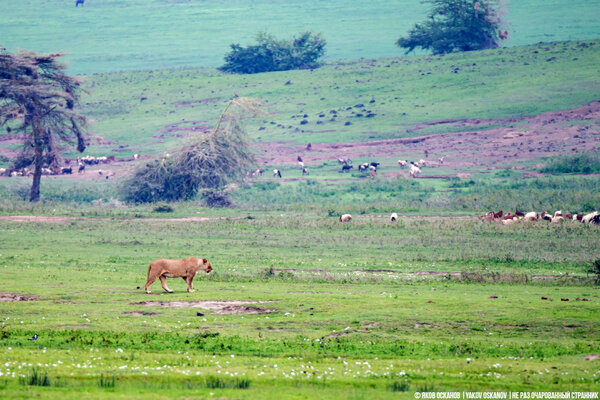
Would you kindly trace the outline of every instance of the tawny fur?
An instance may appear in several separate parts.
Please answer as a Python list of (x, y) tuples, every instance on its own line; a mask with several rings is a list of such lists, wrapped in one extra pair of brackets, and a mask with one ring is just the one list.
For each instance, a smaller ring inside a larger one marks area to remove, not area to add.
[(166, 292), (173, 293), (166, 285), (166, 278), (173, 278), (180, 277), (187, 283), (187, 292), (194, 292), (192, 283), (196, 273), (200, 270), (204, 270), (207, 274), (212, 271), (212, 267), (209, 261), (205, 258), (201, 259), (194, 257), (180, 260), (160, 259), (152, 262), (148, 267), (147, 280), (145, 287), (146, 293), (151, 293), (148, 287), (158, 279), (160, 279), (163, 288)]

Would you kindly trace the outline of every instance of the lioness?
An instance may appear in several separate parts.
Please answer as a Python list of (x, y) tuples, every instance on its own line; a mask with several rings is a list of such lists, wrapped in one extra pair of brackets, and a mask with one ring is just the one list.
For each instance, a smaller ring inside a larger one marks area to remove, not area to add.
[(212, 266), (206, 258), (200, 259), (193, 257), (179, 260), (161, 259), (154, 261), (149, 265), (145, 287), (146, 293), (150, 294), (149, 287), (156, 279), (160, 279), (163, 289), (169, 293), (174, 292), (166, 286), (166, 277), (170, 278), (181, 277), (187, 284), (187, 292), (194, 292), (192, 282), (196, 274), (200, 270), (204, 270), (207, 274), (212, 271)]

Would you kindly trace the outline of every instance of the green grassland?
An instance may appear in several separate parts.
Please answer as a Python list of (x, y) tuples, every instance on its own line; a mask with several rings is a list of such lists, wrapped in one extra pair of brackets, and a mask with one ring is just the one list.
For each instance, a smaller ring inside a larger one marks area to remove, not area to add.
[[(439, 133), (415, 131), (414, 124), (432, 121), (459, 119), (506, 119), (583, 106), (590, 101), (597, 100), (600, 86), (597, 67), (600, 63), (600, 45), (582, 46), (580, 42), (565, 42), (434, 57), (422, 57), (353, 61), (328, 65), (313, 71), (290, 71), (249, 75), (228, 75), (209, 69), (162, 70), (143, 72), (99, 74), (89, 77), (86, 88), (91, 94), (83, 99), (83, 112), (95, 121), (91, 133), (113, 143), (92, 146), (89, 152), (101, 155), (117, 149), (119, 154), (131, 155), (135, 152), (159, 154), (195, 130), (211, 129), (226, 103), (235, 95), (257, 98), (265, 103), (269, 116), (247, 122), (247, 130), (255, 141), (284, 141), (296, 144), (375, 140)], [(490, 124), (510, 124), (510, 122), (483, 122), (479, 130)]]
[[(403, 50), (393, 45), (397, 38), (406, 34), (415, 23), (424, 20), (428, 6), (416, 1), (388, 1), (376, 0), (368, 2), (312, 1), (235, 0), (224, 3), (216, 0), (198, 1), (138, 0), (88, 0), (85, 6), (76, 8), (73, 1), (53, 0), (38, 1), (30, 0), (17, 1), (1, 0), (0, 5), (0, 44), (11, 51), (23, 48), (40, 52), (66, 51), (69, 55), (70, 72), (82, 74), (124, 70), (147, 70), (188, 66), (215, 67), (223, 64), (223, 58), (232, 43), (249, 44), (257, 31), (267, 31), (283, 38), (307, 29), (322, 33), (328, 42), (327, 55), (328, 60), (389, 57), (401, 55)], [(524, 0), (510, 3), (502, 10), (510, 35), (507, 46), (515, 46), (545, 41), (556, 41), (597, 38), (600, 27), (597, 17), (597, 3), (587, 1), (554, 1)]]
[[(61, 223), (0, 222), (3, 238), (0, 292), (34, 296), (35, 301), (0, 302), (1, 393), (8, 398), (142, 397), (307, 398), (380, 398), (411, 397), (414, 390), (599, 390), (598, 360), (586, 361), (582, 356), (598, 352), (598, 289), (585, 274), (589, 260), (600, 257), (597, 241), (599, 228), (573, 223), (560, 225), (534, 224), (503, 227), (474, 220), (403, 219), (395, 225), (380, 217), (359, 217), (351, 224), (340, 224), (332, 217), (257, 214), (247, 217), (193, 222), (189, 221), (77, 219)], [(215, 273), (195, 278), (196, 293), (185, 293), (183, 281), (168, 280), (174, 294), (165, 294), (156, 282), (151, 297), (136, 287), (143, 286), (148, 262), (159, 257), (177, 257), (190, 254), (209, 257)], [(225, 315), (197, 308), (169, 308), (138, 304), (145, 301), (247, 300), (269, 302), (252, 304), (270, 313)], [(50, 387), (26, 384), (33, 376), (34, 372), (48, 377)], [(416, 274), (420, 271), (439, 271), (440, 275)], [(38, 332), (37, 342), (25, 340)], [(551, 275), (556, 278), (538, 279), (539, 275)], [(463, 271), (463, 277), (448, 274)]]

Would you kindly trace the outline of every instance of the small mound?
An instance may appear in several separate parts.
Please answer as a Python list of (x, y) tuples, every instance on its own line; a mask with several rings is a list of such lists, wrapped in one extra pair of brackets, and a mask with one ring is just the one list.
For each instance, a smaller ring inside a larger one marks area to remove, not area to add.
[(14, 293), (0, 293), (0, 302), (9, 302), (30, 301), (34, 301), (38, 299), (32, 296), (26, 296)]
[(273, 301), (168, 301), (164, 302), (160, 301), (143, 301), (145, 302), (131, 303), (136, 305), (155, 306), (178, 308), (199, 308), (213, 311), (216, 314), (263, 314), (277, 311), (273, 309), (267, 309), (254, 306), (249, 306), (246, 304), (266, 303), (270, 303)]

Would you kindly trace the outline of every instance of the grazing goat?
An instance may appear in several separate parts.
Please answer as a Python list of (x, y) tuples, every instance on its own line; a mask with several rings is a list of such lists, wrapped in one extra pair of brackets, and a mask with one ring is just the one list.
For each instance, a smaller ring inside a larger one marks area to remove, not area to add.
[(62, 167), (61, 170), (61, 174), (72, 174), (72, 168), (70, 167)]
[(411, 164), (409, 172), (410, 177), (415, 178), (416, 178), (417, 175), (421, 173), (421, 169), (417, 166), (415, 164)]
[(538, 212), (531, 211), (533, 212), (529, 212), (524, 215), (524, 220), (529, 221), (537, 221), (539, 217), (537, 213)]
[(377, 162), (372, 162), (371, 161), (370, 166), (372, 166), (376, 168), (381, 164)]
[(366, 171), (368, 169), (369, 165), (368, 163), (363, 163), (358, 166), (358, 170), (361, 171)]
[(405, 160), (398, 160), (398, 164), (401, 168), (405, 168), (408, 164), (409, 163)]
[(78, 168), (78, 173), (81, 174), (85, 172), (85, 164), (84, 164), (80, 162), (79, 161)]
[(276, 169), (273, 170), (273, 174), (274, 178), (276, 176), (280, 178), (282, 177), (280, 170)]
[(300, 169), (304, 169), (304, 165), (305, 166), (303, 162), (302, 161), (298, 161), (298, 165)]
[(340, 216), (339, 221), (340, 222), (350, 222), (352, 220), (352, 216), (349, 214), (344, 214)]
[(390, 221), (393, 222), (397, 221), (398, 220), (398, 216), (397, 213), (392, 213), (390, 217)]
[(371, 172), (375, 172), (377, 171), (377, 167), (373, 165), (369, 165), (369, 169)]
[(309, 173), (308, 169), (304, 167), (302, 170), (302, 175), (309, 175)]
[(303, 160), (301, 156), (299, 154), (297, 157), (297, 161), (299, 162), (303, 162)]
[(588, 224), (591, 223), (594, 218), (599, 215), (597, 211), (594, 211), (594, 212), (587, 214), (582, 217), (581, 222)]
[(354, 167), (351, 165), (343, 165), (342, 168), (342, 172), (350, 172), (350, 170)]

